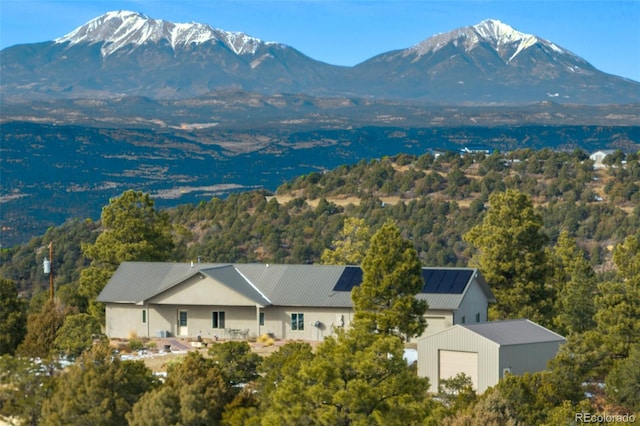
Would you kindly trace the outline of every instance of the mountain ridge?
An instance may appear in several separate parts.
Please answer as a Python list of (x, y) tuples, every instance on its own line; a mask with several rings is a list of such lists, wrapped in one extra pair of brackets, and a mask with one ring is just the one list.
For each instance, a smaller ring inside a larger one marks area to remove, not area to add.
[(149, 42), (169, 41), (172, 48), (183, 47), (189, 44), (197, 44), (220, 41), (230, 48), (237, 54), (254, 54), (258, 46), (263, 43), (267, 45), (280, 43), (266, 42), (239, 32), (231, 32), (214, 28), (209, 25), (195, 22), (185, 23), (175, 23), (168, 21), (152, 19), (141, 13), (129, 11), (112, 11), (93, 19), (69, 33), (52, 41), (59, 44), (69, 43), (70, 46), (84, 42), (91, 44), (102, 43), (101, 52), (105, 57), (130, 44), (139, 45)]
[(524, 104), (552, 100), (558, 102), (597, 105), (631, 103), (640, 103), (640, 83), (599, 71), (582, 58), (551, 42), (530, 34), (522, 33), (497, 20), (485, 20), (477, 24), (430, 37), (409, 48), (382, 53), (351, 67), (332, 65), (312, 58), (290, 46), (275, 42), (266, 42), (239, 32), (229, 32), (198, 23), (178, 24), (150, 18), (135, 12), (108, 12), (52, 42), (13, 46), (0, 51), (3, 79), (0, 94), (10, 102), (14, 99), (143, 96), (159, 99), (189, 98), (221, 90), (237, 89), (265, 94), (297, 93), (315, 96), (352, 96), (449, 104), (482, 105)]

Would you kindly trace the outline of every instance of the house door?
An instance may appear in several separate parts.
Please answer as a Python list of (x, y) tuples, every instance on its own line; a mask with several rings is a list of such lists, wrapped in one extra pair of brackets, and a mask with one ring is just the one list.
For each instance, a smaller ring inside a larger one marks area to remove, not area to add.
[(178, 335), (181, 336), (188, 336), (188, 315), (186, 310), (179, 310), (178, 313)]

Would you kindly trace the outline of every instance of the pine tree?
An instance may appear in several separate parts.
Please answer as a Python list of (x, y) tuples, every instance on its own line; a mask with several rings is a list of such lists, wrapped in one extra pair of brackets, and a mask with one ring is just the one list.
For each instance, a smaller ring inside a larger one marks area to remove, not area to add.
[(90, 349), (96, 336), (100, 335), (101, 326), (96, 318), (88, 314), (80, 313), (81, 314), (68, 315), (65, 319), (60, 329), (57, 331), (54, 346), (62, 353), (71, 358), (74, 358), (82, 354), (85, 350)]
[(498, 303), (491, 308), (492, 318), (501, 319), (525, 317), (546, 324), (550, 322), (551, 305), (550, 290), (545, 286), (548, 270), (545, 248), (547, 237), (542, 232), (543, 223), (541, 215), (535, 212), (531, 198), (527, 195), (516, 190), (507, 190), (506, 192), (492, 193), (489, 199), (489, 209), (481, 224), (477, 225), (464, 235), (464, 239), (478, 250), (473, 259), (496, 295)]
[(213, 360), (204, 358), (199, 352), (191, 352), (179, 363), (174, 365), (169, 369), (167, 380), (158, 388), (144, 395), (133, 407), (131, 411), (127, 416), (128, 424), (133, 426), (150, 425), (213, 425), (220, 424), (225, 405), (232, 401), (239, 390), (231, 386), (228, 380), (223, 374), (220, 368)]
[(558, 240), (549, 257), (553, 267), (553, 271), (551, 279), (555, 296), (555, 310), (556, 314), (553, 323), (557, 331), (562, 334), (573, 333), (581, 333), (595, 328), (595, 322), (593, 318), (595, 311), (594, 296), (597, 292), (597, 281), (593, 269), (587, 260), (583, 251), (578, 247), (575, 239), (569, 237), (568, 232), (564, 231), (559, 234)]
[(42, 404), (51, 395), (55, 369), (52, 363), (45, 363), (40, 359), (5, 355), (0, 357), (0, 417), (12, 417), (19, 421), (13, 424), (30, 425), (36, 425), (40, 424)]
[(154, 387), (156, 382), (151, 371), (140, 361), (122, 361), (113, 355), (111, 348), (104, 343), (93, 347), (91, 351), (84, 353), (77, 362), (55, 380), (54, 391), (49, 399), (45, 401), (42, 411), (42, 425), (57, 425), (70, 424), (105, 426), (126, 424), (125, 415), (139, 398)]
[(354, 308), (354, 326), (362, 326), (374, 332), (404, 336), (408, 338), (421, 335), (426, 327), (425, 314), (428, 308), (426, 301), (415, 298), (425, 284), (422, 275), (422, 267), (416, 251), (409, 241), (403, 239), (396, 225), (389, 220), (372, 237), (370, 246), (362, 263), (363, 279), (362, 284), (351, 291)]
[(209, 349), (208, 354), (211, 360), (218, 365), (223, 375), (231, 385), (236, 386), (243, 385), (253, 381), (257, 378), (257, 367), (261, 359), (259, 355), (251, 351), (251, 348), (247, 342), (234, 341), (230, 341), (220, 344), (215, 344)]
[(615, 248), (613, 258), (618, 271), (618, 280), (603, 283), (598, 286), (600, 295), (596, 297), (595, 303), (597, 310), (595, 317), (598, 331), (604, 336), (606, 345), (612, 355), (625, 358), (629, 355), (631, 347), (640, 343), (640, 244), (637, 237), (631, 236)]
[(403, 425), (421, 424), (429, 410), (430, 402), (426, 397), (429, 379), (417, 377), (415, 370), (408, 366), (403, 357), (403, 343), (397, 336), (371, 333), (363, 328), (353, 328), (347, 331), (339, 330), (336, 336), (326, 339), (317, 349), (311, 359), (299, 358), (296, 375), (281, 375), (281, 379), (269, 394), (260, 394), (260, 398), (266, 398), (259, 414), (262, 424), (281, 424), (286, 425), (309, 424), (342, 425)]
[(370, 230), (363, 219), (348, 217), (344, 220), (343, 228), (336, 240), (333, 241), (333, 248), (324, 250), (321, 259), (323, 264), (344, 265), (360, 265), (365, 255), (371, 237)]
[(605, 389), (607, 394), (612, 400), (621, 405), (631, 412), (640, 412), (640, 345), (635, 345), (631, 350), (628, 358), (616, 361), (611, 371), (606, 379), (606, 385)]
[(17, 286), (15, 282), (5, 279), (0, 279), (0, 356), (6, 354), (13, 354), (20, 343), (24, 338), (26, 333), (27, 315), (27, 305), (25, 300), (19, 297)]
[(27, 322), (27, 333), (24, 339), (17, 349), (17, 353), (23, 356), (43, 358), (47, 358), (51, 356), (55, 350), (55, 339), (58, 331), (63, 324), (67, 312), (58, 304), (54, 301), (48, 300), (42, 307), (40, 311), (29, 314)]
[(104, 229), (93, 244), (86, 244), (82, 246), (84, 255), (91, 260), (91, 266), (81, 271), (79, 293), (87, 299), (89, 313), (96, 317), (100, 322), (104, 322), (104, 306), (94, 301), (120, 263), (127, 261), (166, 261), (171, 260), (171, 254), (174, 249), (174, 242), (171, 232), (172, 228), (168, 213), (156, 210), (154, 200), (146, 193), (130, 190), (124, 192), (121, 196), (110, 200), (110, 204), (103, 208), (101, 216), (101, 224)]

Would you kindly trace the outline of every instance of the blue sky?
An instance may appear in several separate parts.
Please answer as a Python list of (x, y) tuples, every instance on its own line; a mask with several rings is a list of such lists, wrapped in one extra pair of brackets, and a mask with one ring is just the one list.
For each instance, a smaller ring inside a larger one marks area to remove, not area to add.
[(130, 10), (143, 13), (149, 17), (176, 22), (202, 22), (223, 30), (243, 32), (266, 41), (276, 41), (292, 46), (312, 58), (337, 65), (354, 65), (379, 53), (409, 47), (435, 34), (474, 24), (489, 18), (498, 19), (522, 32), (537, 35), (573, 52), (603, 71), (640, 81), (640, 0), (517, 0), (503, 1), (481, 0), (452, 0), (442, 1), (420, 0), (259, 0), (137, 0), (133, 1), (31, 0), (0, 0), (0, 47), (51, 40), (64, 35), (93, 18), (111, 10)]

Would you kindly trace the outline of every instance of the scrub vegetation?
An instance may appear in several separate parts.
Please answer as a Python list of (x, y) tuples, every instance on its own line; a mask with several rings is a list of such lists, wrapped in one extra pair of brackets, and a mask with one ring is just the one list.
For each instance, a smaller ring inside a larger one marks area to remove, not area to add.
[[(558, 152), (546, 150), (485, 154), (399, 155), (301, 176), (281, 186), (274, 194), (258, 190), (160, 211), (148, 194), (130, 190), (108, 202), (99, 222), (71, 220), (24, 244), (2, 251), (0, 273), (0, 415), (21, 424), (246, 425), (397, 425), (555, 425), (573, 422), (575, 413), (640, 414), (640, 301), (640, 166), (638, 154), (613, 153), (599, 169), (582, 151)], [(288, 342), (259, 357), (246, 342), (215, 343), (207, 351), (194, 351), (172, 363), (162, 381), (141, 361), (120, 360), (98, 331), (105, 314), (94, 299), (120, 262), (127, 260), (166, 261), (309, 263), (361, 263), (364, 282), (353, 295), (355, 315), (353, 327), (338, 332), (315, 347), (302, 341)], [(419, 290), (420, 266), (478, 266), (499, 300), (490, 310), (490, 319), (529, 318), (568, 338), (545, 372), (508, 377), (478, 396), (465, 376), (444, 380), (438, 394), (427, 393), (429, 378), (422, 378), (401, 358), (406, 339), (423, 332), (425, 305), (411, 296)], [(56, 300), (48, 300), (48, 284), (38, 268), (50, 242), (55, 246)], [(59, 364), (62, 359), (75, 361), (63, 370)]]

